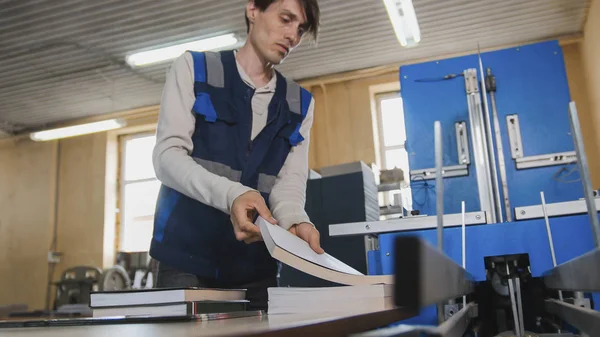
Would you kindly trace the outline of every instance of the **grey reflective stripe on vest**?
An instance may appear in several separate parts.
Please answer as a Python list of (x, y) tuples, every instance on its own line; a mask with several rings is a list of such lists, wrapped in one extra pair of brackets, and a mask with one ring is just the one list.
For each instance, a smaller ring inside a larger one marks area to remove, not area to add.
[(230, 167), (221, 163), (206, 160), (198, 158), (193, 158), (195, 162), (199, 164), (207, 170), (212, 173), (229, 179), (230, 180), (235, 182), (239, 182), (241, 178), (242, 172), (240, 171), (234, 170)]
[(205, 52), (206, 65), (207, 73), (207, 84), (208, 84), (214, 87), (223, 88), (224, 86), (224, 74), (223, 65), (219, 53), (213, 52)]
[(276, 176), (268, 175), (260, 173), (258, 177), (257, 191), (258, 190), (264, 193), (270, 193), (274, 185), (276, 180)]
[(295, 82), (291, 80), (287, 79), (287, 88), (286, 99), (288, 103), (289, 107), (292, 112), (297, 114), (301, 114), (301, 107), (300, 86)]

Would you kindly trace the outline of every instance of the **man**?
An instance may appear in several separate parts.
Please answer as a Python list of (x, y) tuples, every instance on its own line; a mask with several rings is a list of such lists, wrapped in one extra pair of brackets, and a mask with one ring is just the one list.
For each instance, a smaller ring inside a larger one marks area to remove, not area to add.
[(253, 222), (257, 214), (273, 224), (281, 226), (307, 242), (318, 253), (322, 253), (319, 234), (304, 210), (308, 164), (309, 133), (313, 120), (314, 101), (310, 93), (274, 70), (301, 41), (305, 34), (317, 35), (319, 23), (319, 8), (316, 0), (249, 0), (245, 10), (248, 40), (239, 51), (207, 52), (186, 52), (175, 61), (167, 77), (162, 98), (153, 161), (156, 174), (162, 184), (158, 199), (150, 255), (159, 262), (157, 287), (189, 287), (246, 288), (251, 309), (267, 309), (267, 288), (276, 286), (277, 263), (270, 256), (261, 237), (259, 229)]

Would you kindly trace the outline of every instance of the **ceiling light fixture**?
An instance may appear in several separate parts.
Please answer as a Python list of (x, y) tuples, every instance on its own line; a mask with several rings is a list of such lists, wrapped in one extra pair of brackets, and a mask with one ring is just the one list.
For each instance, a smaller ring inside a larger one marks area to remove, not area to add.
[(412, 47), (418, 44), (421, 40), (419, 24), (418, 25), (417, 17), (413, 5), (412, 0), (383, 0), (391, 22), (398, 40), (403, 47)]
[(112, 119), (103, 121), (90, 123), (71, 126), (35, 132), (30, 134), (30, 138), (35, 141), (45, 141), (76, 136), (117, 129), (122, 127), (126, 124), (124, 121), (117, 119)]
[(188, 50), (199, 51), (217, 50), (235, 45), (238, 41), (237, 37), (232, 33), (188, 42), (186, 42), (166, 47), (143, 51), (131, 53), (126, 56), (126, 62), (132, 67), (139, 67), (164, 62), (175, 59)]

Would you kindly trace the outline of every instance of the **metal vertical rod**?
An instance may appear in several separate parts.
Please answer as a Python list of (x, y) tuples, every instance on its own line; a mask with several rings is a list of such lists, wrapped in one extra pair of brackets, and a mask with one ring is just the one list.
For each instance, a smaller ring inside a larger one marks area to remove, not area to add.
[(507, 274), (509, 285), (509, 289), (511, 301), (512, 310), (514, 322), (514, 327), (515, 333), (518, 337), (522, 337), (520, 330), (520, 327), (518, 314), (516, 306), (516, 302), (515, 298), (513, 281), (510, 277), (510, 273), (508, 263), (506, 266)]
[(494, 205), (492, 186), (491, 180), (487, 147), (484, 127), (482, 119), (484, 117), (480, 111), (481, 107), (481, 97), (479, 93), (479, 86), (477, 80), (477, 73), (476, 69), (468, 69), (463, 72), (465, 79), (465, 84), (467, 99), (469, 122), (471, 130), (470, 134), (473, 151), (473, 159), (472, 163), (474, 164), (477, 180), (478, 193), (481, 209), (486, 213), (487, 219), (487, 223), (496, 223), (496, 209)]
[[(441, 123), (438, 121), (434, 121), (434, 142), (436, 177), (436, 187), (435, 185), (436, 197), (437, 233), (438, 249), (443, 253), (443, 214), (444, 210), (443, 199), (443, 158), (442, 135)], [(438, 323), (441, 324), (445, 321), (444, 307), (444, 303), (438, 303), (437, 307), (438, 315)]]
[[(462, 266), (465, 270), (466, 268), (466, 238), (465, 217), (465, 203), (463, 200), (461, 203), (462, 227)], [(467, 295), (463, 296), (463, 308), (466, 307), (466, 296)]]
[[(553, 267), (557, 267), (557, 264), (554, 247), (552, 234), (547, 213), (545, 197), (543, 190), (542, 192), (541, 190), (540, 194), (542, 206), (542, 209), (544, 216), (547, 232), (551, 254), (552, 259), (553, 263)], [(563, 301), (562, 291), (559, 290), (559, 297), (560, 301)]]
[(501, 135), (500, 126), (497, 110), (495, 94), (496, 89), (495, 78), (492, 74), (490, 67), (487, 70), (487, 79), (486, 83), (490, 86), (489, 90), (490, 94), (490, 99), (492, 110), (492, 116), (494, 127), (494, 132), (496, 140), (496, 146), (498, 158), (498, 164), (500, 176), (500, 180), (502, 187), (506, 218), (507, 222), (512, 222), (512, 214), (507, 183), (507, 179), (505, 159), (503, 149), (503, 144)]
[[(493, 180), (491, 176), (491, 170), (489, 160), (489, 153), (487, 145), (487, 141), (485, 136), (484, 123), (481, 119), (481, 139), (484, 143), (481, 147), (486, 162), (485, 167), (486, 171), (484, 172), (485, 176), (488, 194), (489, 204), (491, 214), (492, 222), (498, 222), (497, 217), (498, 217), (496, 205), (494, 194)], [(474, 97), (476, 111), (480, 113), (480, 117), (483, 118), (483, 114), (481, 106), (481, 97), (478, 95)]]
[[(584, 297), (584, 293), (579, 291), (575, 291), (574, 294), (575, 305), (579, 306), (581, 304), (578, 304), (578, 300), (582, 300), (586, 297)], [(581, 337), (591, 337), (587, 334), (582, 333), (578, 336)]]
[(520, 332), (522, 336), (525, 336), (524, 322), (523, 315), (523, 309), (521, 293), (520, 284), (520, 279), (517, 277), (515, 280), (515, 286), (517, 301), (517, 307), (519, 319), (519, 326)]
[(482, 88), (484, 108), (482, 111), (484, 118), (487, 139), (488, 153), (490, 162), (492, 177), (493, 200), (497, 215), (497, 220), (502, 224), (503, 219), (498, 182), (498, 175), (496, 163), (496, 157), (494, 149), (494, 144), (492, 134), (486, 86), (485, 83), (485, 74), (483, 70), (482, 58), (481, 57), (478, 45), (478, 55), (480, 71), (480, 79)]
[(581, 129), (575, 102), (570, 102), (569, 107), (569, 114), (572, 132), (575, 142), (575, 147), (579, 169), (584, 190), (587, 208), (592, 227), (596, 247), (600, 249), (600, 225), (594, 200), (593, 191), (586, 154), (585, 151)]
[(443, 177), (443, 173), (442, 169), (443, 165), (443, 157), (442, 134), (441, 123), (437, 120), (434, 124), (435, 159), (436, 175), (436, 188), (435, 186), (436, 195), (437, 228), (438, 249), (443, 252), (443, 218), (444, 212)]

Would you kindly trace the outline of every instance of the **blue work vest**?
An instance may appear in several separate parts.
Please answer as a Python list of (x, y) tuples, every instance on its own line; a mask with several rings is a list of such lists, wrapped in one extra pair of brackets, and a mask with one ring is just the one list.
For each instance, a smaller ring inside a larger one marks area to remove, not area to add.
[[(299, 130), (312, 98), (311, 94), (296, 83), (276, 72), (276, 90), (268, 107), (267, 126), (251, 141), (252, 119), (253, 115), (251, 101), (255, 91), (243, 81), (238, 71), (233, 51), (218, 52), (191, 52), (194, 62), (194, 91), (196, 99), (191, 113), (195, 114), (196, 126), (192, 136), (193, 146), (192, 158), (200, 165), (212, 173), (260, 191), (268, 205), (270, 192), (291, 148), (303, 140)], [(149, 254), (157, 260), (185, 272), (235, 285), (260, 280), (277, 274), (277, 262), (271, 258), (263, 242), (248, 244), (236, 240), (229, 215), (189, 197), (163, 184), (159, 193), (155, 215), (153, 236)]]

